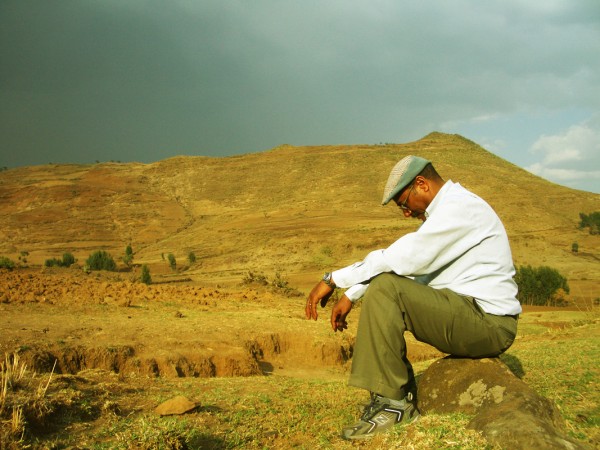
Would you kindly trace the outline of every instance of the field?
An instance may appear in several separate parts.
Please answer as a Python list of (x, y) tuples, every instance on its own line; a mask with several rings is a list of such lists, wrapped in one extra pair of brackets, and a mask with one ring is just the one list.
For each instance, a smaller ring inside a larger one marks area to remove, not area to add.
[[(414, 424), (364, 444), (350, 444), (338, 438), (341, 427), (355, 420), (368, 395), (346, 386), (360, 307), (351, 313), (349, 330), (333, 334), (327, 323), (329, 304), (317, 323), (304, 318), (305, 297), (323, 272), (361, 260), (371, 250), (384, 247), (419, 225), (402, 217), (396, 208), (379, 206), (381, 191), (389, 170), (400, 157), (413, 153), (431, 159), (445, 179), (452, 179), (485, 198), (502, 218), (510, 238), (515, 265), (551, 266), (567, 278), (570, 288), (563, 308), (527, 308), (520, 320), (518, 337), (504, 361), (527, 383), (559, 406), (569, 437), (600, 448), (598, 369), (600, 358), (600, 237), (578, 227), (580, 213), (600, 212), (600, 195), (561, 187), (523, 171), (460, 136), (433, 133), (418, 141), (405, 144), (304, 147), (282, 146), (265, 152), (225, 158), (178, 157), (150, 164), (101, 163), (86, 165), (44, 165), (0, 171), (0, 256), (10, 258), (18, 266), (13, 270), (0, 270), (0, 356), (3, 361), (0, 448), (209, 448), (269, 448), (470, 449), (491, 448), (479, 434), (466, 428), (470, 418), (463, 415), (426, 415)], [(409, 356), (420, 373), (443, 354), (409, 337)], [(197, 405), (187, 414), (161, 416), (154, 411), (158, 405), (181, 394)], [(86, 271), (86, 258), (96, 250), (108, 251), (119, 265), (116, 272)], [(45, 267), (45, 260), (61, 257), (67, 251), (78, 260), (71, 268)], [(153, 284), (140, 283), (141, 265), (149, 267)], [(134, 258), (128, 265), (122, 259), (129, 244)], [(170, 268), (168, 254), (177, 260)]]
[[(27, 368), (21, 380), (5, 394), (2, 431), (5, 442), (21, 442), (36, 448), (306, 448), (407, 448), (428, 449), (451, 448), (486, 448), (485, 440), (473, 430), (464, 429), (470, 417), (462, 415), (428, 415), (414, 424), (361, 445), (347, 443), (338, 436), (341, 427), (353, 421), (367, 394), (346, 385), (351, 347), (359, 310), (354, 312), (350, 329), (344, 334), (330, 332), (326, 320), (329, 305), (318, 322), (306, 321), (303, 311), (304, 297), (279, 293), (274, 286), (243, 282), (236, 288), (218, 289), (187, 282), (147, 286), (117, 279), (120, 275), (104, 272), (87, 275), (76, 269), (21, 270), (1, 273), (3, 284), (34, 287), (35, 295), (27, 296), (28, 288), (3, 297), (0, 349), (7, 355), (18, 354), (18, 366)], [(558, 405), (570, 436), (597, 447), (600, 443), (598, 365), (600, 354), (600, 328), (598, 308), (591, 305), (585, 309), (529, 308), (521, 318), (518, 338), (504, 359), (525, 382)], [(195, 410), (183, 415), (160, 416), (153, 411), (161, 403), (180, 394), (198, 404)], [(409, 353), (419, 373), (441, 354), (409, 338)], [(21, 412), (21, 419), (13, 422), (14, 407)], [(51, 376), (53, 360), (59, 360)]]

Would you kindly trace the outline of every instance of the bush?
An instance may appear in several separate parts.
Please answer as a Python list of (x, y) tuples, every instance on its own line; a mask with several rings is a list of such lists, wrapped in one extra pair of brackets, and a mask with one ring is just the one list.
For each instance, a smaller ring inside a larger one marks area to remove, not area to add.
[(169, 265), (173, 271), (174, 270), (176, 269), (176, 261), (175, 256), (171, 253), (169, 253), (167, 259), (168, 257)]
[(130, 268), (133, 262), (133, 251), (131, 245), (127, 245), (126, 249), (125, 250), (125, 254), (122, 258), (122, 261)]
[(298, 290), (289, 286), (289, 282), (283, 278), (279, 272), (276, 272), (273, 280), (269, 280), (268, 277), (263, 274), (256, 274), (249, 271), (242, 281), (245, 284), (256, 284), (269, 287), (271, 291), (291, 297), (301, 297), (305, 295)]
[(15, 268), (15, 263), (10, 259), (6, 257), (2, 256), (0, 256), (0, 268), (8, 269), (11, 270)]
[(600, 212), (596, 211), (591, 213), (592, 214), (587, 215), (583, 213), (579, 213), (580, 219), (579, 228), (581, 229), (585, 228), (589, 228), (589, 233), (593, 235), (600, 234)]
[(114, 260), (110, 254), (105, 251), (96, 251), (90, 255), (86, 261), (87, 266), (92, 270), (99, 270), (116, 271), (116, 264)]
[(141, 282), (147, 285), (151, 284), (153, 282), (152, 281), (150, 273), (148, 266), (144, 264), (141, 269)]
[(194, 252), (190, 252), (188, 255), (188, 259), (190, 264), (194, 264), (196, 261), (196, 256)]
[(516, 270), (515, 281), (517, 283), (519, 290), (517, 297), (521, 304), (542, 306), (551, 305), (557, 305), (562, 303), (564, 299), (564, 294), (568, 294), (570, 291), (566, 278), (560, 274), (557, 270), (547, 266), (542, 266), (534, 268), (529, 265), (525, 266), (521, 266)]
[(62, 261), (57, 258), (46, 259), (44, 265), (47, 267), (51, 267), (58, 266), (58, 267), (62, 265)]
[(62, 266), (67, 267), (69, 267), (75, 263), (76, 261), (75, 257), (71, 254), (71, 253), (67, 252), (63, 254), (62, 261)]
[(44, 264), (47, 267), (51, 267), (55, 266), (60, 267), (69, 267), (77, 261), (71, 253), (68, 252), (63, 254), (62, 260), (55, 258), (47, 259)]

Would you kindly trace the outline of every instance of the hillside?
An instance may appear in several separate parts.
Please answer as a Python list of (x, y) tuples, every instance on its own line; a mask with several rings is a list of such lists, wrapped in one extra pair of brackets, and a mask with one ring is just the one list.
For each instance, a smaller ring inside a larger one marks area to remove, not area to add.
[[(0, 378), (8, 381), (0, 396), (0, 448), (251, 448), (419, 449), (460, 448), (469, 449), (492, 448), (482, 435), (469, 428), (468, 414), (425, 414), (417, 423), (361, 444), (341, 440), (339, 429), (352, 422), (367, 393), (347, 386), (361, 305), (357, 304), (344, 334), (332, 332), (327, 319), (334, 301), (321, 310), (318, 322), (305, 319), (305, 294), (325, 269), (348, 264), (417, 227), (418, 221), (405, 219), (395, 207), (380, 207), (381, 192), (392, 165), (410, 152), (432, 159), (443, 176), (459, 182), (486, 198), (503, 218), (511, 238), (516, 264), (550, 265), (568, 276), (576, 308), (525, 306), (514, 345), (502, 357), (513, 373), (558, 406), (570, 438), (597, 449), (599, 441), (597, 384), (600, 343), (597, 299), (600, 270), (600, 237), (578, 229), (579, 212), (600, 211), (600, 196), (554, 185), (517, 168), (462, 137), (433, 133), (418, 141), (402, 145), (301, 147), (282, 146), (270, 151), (227, 158), (179, 157), (153, 163), (33, 166), (0, 172), (0, 254), (29, 267), (0, 271)], [(89, 273), (80, 269), (90, 253), (104, 248), (118, 260), (130, 243), (135, 251), (133, 271)], [(419, 376), (443, 354), (407, 333), (407, 354)], [(154, 408), (181, 394), (198, 406), (184, 415), (160, 416)], [(47, 258), (60, 258), (64, 252), (72, 252), (80, 262), (71, 268), (41, 268)], [(139, 264), (149, 264), (154, 283), (147, 285), (139, 282)], [(177, 271), (171, 271), (165, 257), (172, 252), (177, 258)], [(198, 260), (187, 268), (189, 251), (194, 252)], [(572, 242), (579, 242), (579, 254), (571, 253)]]
[[(568, 276), (573, 295), (598, 296), (596, 281), (600, 278), (600, 238), (577, 229), (580, 212), (600, 211), (600, 195), (569, 189), (543, 180), (494, 155), (462, 136), (433, 133), (417, 141), (405, 144), (304, 147), (281, 146), (269, 151), (225, 158), (177, 157), (151, 164), (129, 163), (105, 163), (89, 165), (45, 165), (12, 169), (0, 173), (0, 254), (16, 260), (26, 251), (28, 264), (40, 264), (69, 250), (82, 263), (93, 250), (107, 249), (117, 260), (130, 242), (135, 252), (134, 263), (150, 263), (151, 272), (157, 276), (223, 283), (237, 283), (250, 271), (271, 276), (278, 271), (298, 287), (307, 288), (324, 269), (345, 265), (361, 258), (372, 249), (385, 247), (401, 234), (416, 229), (417, 221), (404, 219), (395, 207), (380, 207), (381, 192), (391, 167), (403, 156), (413, 153), (431, 159), (444, 178), (459, 182), (487, 200), (503, 219), (511, 240), (515, 264), (550, 265)], [(181, 269), (186, 265), (189, 252), (193, 250), (198, 260), (183, 273), (171, 273), (163, 257), (173, 252)], [(579, 243), (579, 254), (571, 253), (571, 244)]]

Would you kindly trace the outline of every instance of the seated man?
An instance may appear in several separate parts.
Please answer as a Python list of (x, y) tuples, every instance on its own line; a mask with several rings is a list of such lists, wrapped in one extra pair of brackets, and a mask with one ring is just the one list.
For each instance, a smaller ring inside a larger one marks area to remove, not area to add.
[(411, 422), (419, 415), (416, 405), (416, 388), (412, 367), (406, 356), (404, 333), (407, 329), (420, 341), (425, 342), (448, 354), (466, 357), (484, 357), (497, 356), (509, 348), (516, 336), (517, 319), (522, 307), (516, 298), (517, 287), (513, 279), (515, 272), (506, 231), (497, 215), (486, 202), (457, 183), (443, 180), (428, 160), (414, 156), (407, 156), (397, 163), (391, 172), (384, 191), (382, 205), (393, 200), (407, 217), (419, 218), (423, 223), (417, 231), (402, 236), (387, 248), (370, 252), (364, 260), (325, 275), (309, 294), (305, 310), (307, 318), (317, 319), (317, 303), (325, 304), (336, 287), (348, 289), (332, 310), (330, 322), (336, 332), (347, 328), (347, 317), (356, 301), (363, 298), (349, 384), (370, 391), (371, 399), (359, 421), (343, 429), (342, 436), (347, 439), (364, 439), (386, 430), (395, 424)]

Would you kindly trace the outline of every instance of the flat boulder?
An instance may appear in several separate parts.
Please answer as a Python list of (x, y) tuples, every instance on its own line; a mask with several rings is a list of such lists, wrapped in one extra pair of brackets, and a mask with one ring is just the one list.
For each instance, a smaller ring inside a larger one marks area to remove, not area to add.
[(183, 396), (178, 396), (164, 402), (155, 408), (155, 412), (161, 416), (172, 415), (179, 415), (184, 414), (193, 410), (199, 405)]
[(566, 436), (564, 421), (555, 403), (541, 396), (519, 378), (498, 358), (469, 359), (449, 356), (433, 363), (419, 378), (418, 389), (418, 407), (422, 414), (459, 412), (474, 415), (468, 427), (480, 431), (490, 443), (515, 450), (536, 448), (551, 449), (586, 449), (585, 445)]

